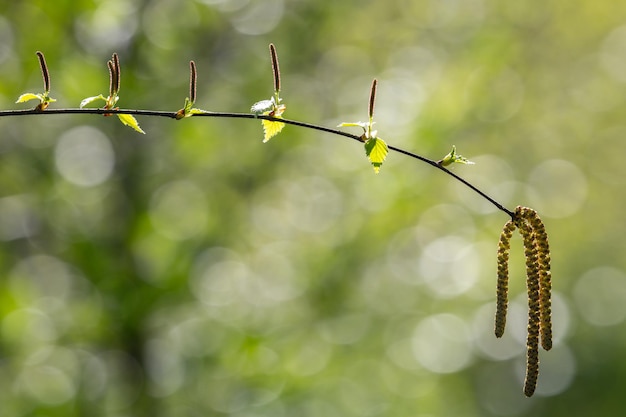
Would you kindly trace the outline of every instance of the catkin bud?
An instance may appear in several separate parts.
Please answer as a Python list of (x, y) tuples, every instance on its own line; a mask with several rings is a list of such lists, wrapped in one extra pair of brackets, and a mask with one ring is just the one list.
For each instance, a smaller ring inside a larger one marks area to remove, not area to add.
[(369, 119), (371, 120), (373, 119), (375, 104), (377, 88), (377, 79), (374, 79), (371, 86), (369, 101), (368, 107), (368, 111)]
[(117, 53), (113, 53), (111, 61), (110, 59), (107, 64), (109, 69), (110, 77), (110, 97), (119, 93), (120, 85), (120, 67), (119, 58)]
[(190, 61), (190, 70), (189, 95), (189, 99), (191, 103), (195, 103), (196, 99), (197, 83), (197, 72), (195, 63), (192, 59), (192, 61)]
[(44, 86), (44, 91), (49, 93), (50, 89), (50, 78), (48, 69), (45, 58), (43, 53), (37, 50), (36, 54), (38, 58), (40, 65), (40, 69), (41, 69)]
[(273, 74), (274, 82), (274, 89), (277, 94), (280, 91), (281, 87), (280, 71), (276, 48), (274, 44), (270, 44), (269, 47)]
[(116, 82), (117, 84), (115, 70), (113, 62), (110, 59), (107, 63), (107, 65), (109, 72), (110, 79), (109, 92), (109, 97), (113, 96), (115, 94)]

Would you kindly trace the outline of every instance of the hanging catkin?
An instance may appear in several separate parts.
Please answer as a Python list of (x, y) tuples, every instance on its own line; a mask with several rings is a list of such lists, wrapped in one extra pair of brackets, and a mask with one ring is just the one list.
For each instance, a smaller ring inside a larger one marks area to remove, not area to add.
[(500, 236), (497, 258), (498, 266), (497, 272), (498, 276), (497, 285), (497, 300), (495, 320), (495, 334), (497, 338), (502, 337), (505, 329), (508, 303), (508, 285), (509, 273), (508, 269), (510, 246), (510, 241), (516, 226), (512, 220), (509, 220), (504, 226)]

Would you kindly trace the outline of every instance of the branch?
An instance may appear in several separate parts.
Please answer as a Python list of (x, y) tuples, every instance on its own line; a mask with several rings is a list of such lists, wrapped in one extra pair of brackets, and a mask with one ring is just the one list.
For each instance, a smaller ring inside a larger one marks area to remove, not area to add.
[[(0, 117), (42, 115), (77, 114), (93, 114), (97, 115), (114, 114), (122, 114), (157, 117), (161, 117), (177, 119), (177, 113), (168, 111), (147, 110), (135, 109), (111, 109), (75, 108), (53, 109), (48, 108), (43, 112), (35, 109), (17, 110), (0, 110)], [(279, 118), (267, 115), (260, 115), (249, 113), (219, 112), (207, 112), (205, 113), (194, 114), (194, 117), (209, 117), (226, 118), (249, 119), (261, 119), (271, 121), (275, 121), (308, 129), (320, 131), (349, 138), (362, 143), (362, 136), (353, 134), (344, 131), (319, 125), (289, 119)], [(424, 162), (440, 170), (466, 186), (494, 205), (497, 209), (507, 214), (509, 217), (514, 218), (514, 213), (499, 203), (494, 199), (455, 173), (440, 164), (436, 161), (415, 153), (390, 145), (389, 149), (396, 152)]]

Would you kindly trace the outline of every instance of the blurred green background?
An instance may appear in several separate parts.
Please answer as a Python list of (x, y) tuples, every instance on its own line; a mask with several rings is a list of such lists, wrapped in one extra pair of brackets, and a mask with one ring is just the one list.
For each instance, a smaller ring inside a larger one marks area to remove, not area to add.
[(43, 90), (35, 51), (44, 51), (51, 71), (53, 107), (77, 107), (82, 98), (108, 92), (107, 60), (117, 51), (122, 63), (120, 107), (176, 111), (188, 93), (188, 60), (195, 60), (199, 70), (197, 107), (209, 110), (247, 112), (252, 104), (273, 94), (268, 44), (276, 43), (281, 64), (286, 117), (329, 126), (365, 119), (371, 79), (379, 78), (376, 118), (379, 135), (389, 143), (438, 160), (454, 146), (477, 165), (453, 168), (512, 210), (519, 204), (536, 208), (546, 224), (553, 252), (555, 348), (541, 354), (541, 371), (536, 395), (528, 400), (522, 393), (526, 315), (525, 276), (520, 238), (514, 239), (511, 266), (511, 303), (506, 337), (498, 341), (493, 335), (497, 239), (507, 216), (438, 170), (392, 152), (378, 175), (374, 174), (360, 144), (340, 137), (290, 126), (265, 145), (258, 120), (139, 118), (145, 137), (122, 125), (114, 118), (74, 115), (0, 118), (0, 414), (4, 416), (301, 416), (583, 416), (623, 414), (626, 379), (626, 258), (624, 254), (624, 137), (626, 133), (626, 3), (584, 0), (524, 2), (486, 0), (348, 1), (277, 0), (43, 1), (4, 1), (0, 7), (0, 109), (27, 108), (13, 103), (21, 93)]

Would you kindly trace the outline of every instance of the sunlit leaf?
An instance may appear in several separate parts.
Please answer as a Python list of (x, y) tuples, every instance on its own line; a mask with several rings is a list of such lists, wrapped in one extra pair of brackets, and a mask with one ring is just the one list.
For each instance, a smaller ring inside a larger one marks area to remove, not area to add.
[(82, 108), (91, 103), (97, 100), (102, 100), (106, 102), (108, 100), (101, 94), (97, 96), (95, 96), (89, 97), (82, 100), (79, 107)]
[(135, 130), (143, 134), (145, 134), (145, 133), (140, 127), (136, 119), (132, 115), (126, 114), (118, 114), (118, 116), (120, 120), (123, 124), (131, 127)]
[(361, 137), (361, 141), (366, 141), (372, 138), (376, 138), (377, 131), (372, 130), (372, 126), (376, 123), (372, 121), (368, 122), (364, 122), (358, 121), (360, 122), (343, 122), (336, 127), (361, 127), (365, 133)]
[(365, 148), (366, 154), (370, 161), (373, 167), (375, 172), (378, 173), (382, 165), (385, 160), (388, 153), (388, 148), (386, 143), (382, 139), (374, 137), (370, 139), (365, 142)]
[[(284, 128), (285, 124), (281, 122), (265, 120), (266, 119), (262, 120), (262, 124), (264, 132), (264, 138), (263, 142), (265, 143), (280, 132)], [(279, 115), (274, 117), (280, 117)]]
[(28, 93), (27, 93), (20, 95), (16, 103), (20, 103), (32, 100), (38, 100), (41, 102), (45, 101), (44, 100), (43, 96), (40, 94)]

